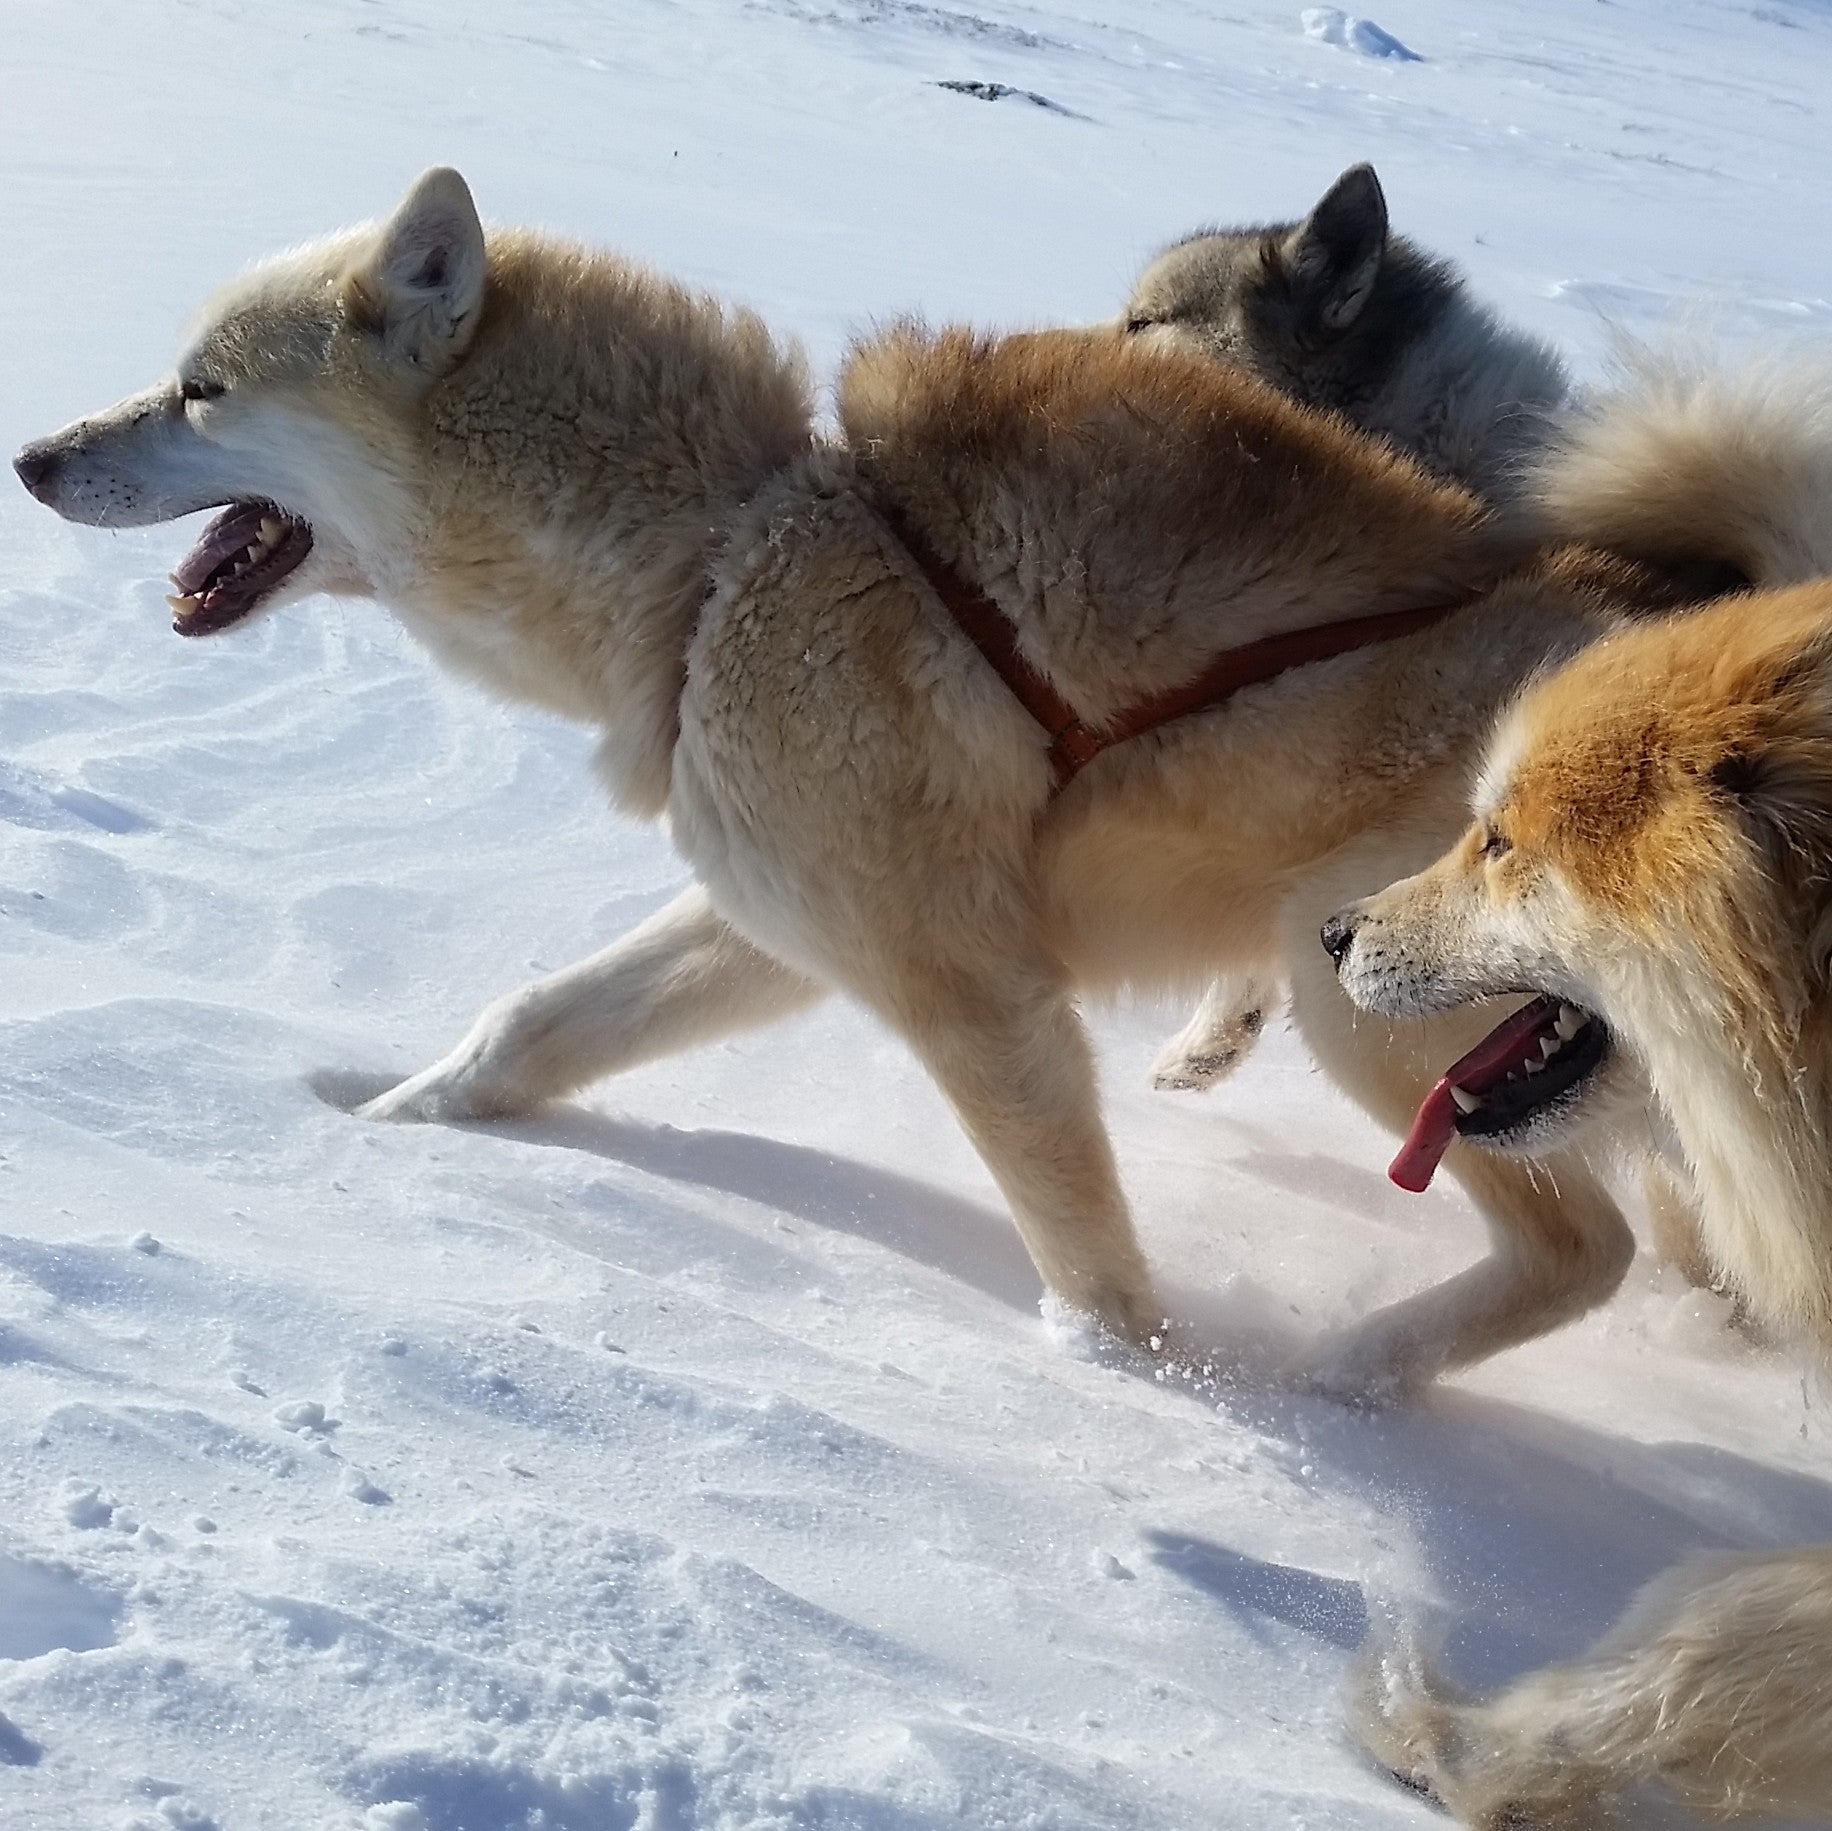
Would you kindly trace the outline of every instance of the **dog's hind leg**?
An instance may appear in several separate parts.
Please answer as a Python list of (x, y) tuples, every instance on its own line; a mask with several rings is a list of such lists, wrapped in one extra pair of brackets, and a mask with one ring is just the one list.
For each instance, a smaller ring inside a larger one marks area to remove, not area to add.
[(1135, 1236), (1100, 1111), (1094, 1063), (1085, 1032), (1059, 972), (1041, 964), (1016, 970), (1007, 958), (995, 982), (952, 961), (896, 973), (872, 1000), (905, 1036), (942, 1090), (1006, 1198), (1027, 1249), (1049, 1293), (1070, 1310), (1128, 1341), (1143, 1344), (1163, 1323)]
[(1276, 980), (1263, 967), (1217, 977), (1183, 1029), (1167, 1043), (1150, 1068), (1152, 1085), (1160, 1091), (1204, 1091), (1233, 1073), (1254, 1047), (1280, 994)]
[(727, 926), (697, 884), (604, 951), (502, 998), (485, 1009), (463, 1040), (446, 1057), (359, 1109), (362, 1117), (393, 1120), (464, 1120), (524, 1114), (609, 1074), (794, 1013), (817, 1001), (825, 989), (760, 951)]
[[(1529, 1163), (1458, 1144), (1446, 1161), (1488, 1225), (1492, 1249), (1486, 1258), (1441, 1284), (1371, 1315), (1327, 1346), (1308, 1374), (1314, 1385), (1347, 1399), (1380, 1401), (1417, 1389), (1439, 1374), (1535, 1338), (1599, 1305), (1618, 1287), (1635, 1253), (1633, 1233), (1603, 1184), (1579, 1155), (1570, 1152)], [(1293, 960), (1293, 1012), (1298, 1028), (1327, 1071), (1380, 1121), (1402, 1134), (1438, 1065), (1461, 1054), (1461, 1046), (1441, 1033), (1438, 1021), (1407, 1025), (1402, 1035), (1382, 1020), (1359, 1014), (1342, 994), (1320, 949), (1316, 968), (1304, 957)]]

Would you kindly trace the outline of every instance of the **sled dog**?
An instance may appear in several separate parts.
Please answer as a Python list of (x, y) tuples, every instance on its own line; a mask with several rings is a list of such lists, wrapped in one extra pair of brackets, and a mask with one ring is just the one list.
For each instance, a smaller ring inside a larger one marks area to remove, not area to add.
[[(1436, 474), (1502, 506), (1516, 503), (1536, 453), (1567, 396), (1569, 378), (1549, 346), (1502, 323), (1473, 298), (1455, 268), (1389, 231), (1387, 205), (1374, 169), (1363, 163), (1343, 172), (1303, 221), (1194, 233), (1158, 256), (1141, 274), (1121, 318), (1127, 333), (1233, 362), (1306, 406), (1335, 413), (1393, 443)], [(1279, 969), (1272, 963), (1219, 981), (1152, 1066), (1153, 1083), (1164, 1089), (1206, 1089), (1230, 1073), (1250, 1051), (1279, 995)]]
[[(1832, 1360), (1832, 682), (1832, 579), (1821, 579), (1616, 632), (1531, 689), (1497, 727), (1463, 838), (1433, 866), (1335, 915), (1322, 931), (1346, 989), (1363, 1009), (1402, 1021), (1501, 995), (1530, 997), (1436, 1083), (1401, 1154), (1401, 1171), (1422, 1179), (1452, 1137), (1505, 1158), (1653, 1136), (1694, 1190), (1712, 1268), (1774, 1332), (1797, 1341), (1822, 1371)], [(1662, 1574), (1590, 1653), (1481, 1699), (1464, 1699), (1413, 1659), (1372, 1666), (1357, 1707), (1362, 1733), (1379, 1756), (1484, 1831), (1632, 1824), (1632, 1791), (1647, 1785), (1710, 1817), (1832, 1814), (1832, 1546), (1710, 1558)], [(1778, 581), (1832, 571), (1832, 366), (1821, 373), (1686, 384), (1714, 450), (1671, 423), (1643, 454), (1669, 477), (1657, 532), (1682, 515), (1743, 556), (1750, 575)], [(1585, 512), (1633, 539), (1656, 499), (1621, 497), (1606, 463)], [(1727, 460), (1746, 466), (1756, 490), (1727, 500), (1711, 479)], [(1818, 426), (1818, 464), (1803, 463), (1802, 429)]]
[[(620, 808), (665, 820), (697, 883), (611, 948), (491, 1005), (452, 1052), (368, 1105), (370, 1118), (436, 1120), (523, 1113), (639, 1061), (767, 1022), (841, 989), (900, 1031), (943, 1091), (1000, 1187), (1053, 1301), (1136, 1342), (1163, 1319), (1122, 1195), (1076, 995), (1202, 982), (1275, 925), (1291, 939), (1296, 1019), (1325, 1066), (1376, 1115), (1401, 1126), (1445, 1052), (1484, 1021), (1465, 1013), (1396, 1029), (1357, 1017), (1315, 946), (1295, 947), (1331, 909), (1437, 853), (1463, 819), (1464, 782), (1495, 709), (1531, 672), (1675, 592), (1664, 573), (1578, 552), (1523, 562), (1468, 494), (1232, 368), (1098, 330), (992, 338), (904, 325), (860, 343), (843, 368), (835, 437), (814, 436), (805, 363), (758, 322), (618, 258), (525, 232), (483, 230), (461, 178), (432, 171), (389, 218), (261, 265), (212, 303), (167, 380), (24, 449), (15, 467), (35, 495), (70, 519), (113, 528), (221, 509), (174, 573), (177, 631), (215, 633), (314, 590), (381, 598), (442, 659), (486, 685), (596, 726), (601, 777)], [(1627, 1268), (1632, 1235), (1578, 1151), (1553, 1151), (1543, 1167), (1460, 1147), (1454, 1168), (1489, 1222), (1492, 1253), (1457, 1279), (1365, 1320), (1313, 1372), (1330, 1389), (1390, 1394), (1537, 1334), (1603, 1300)], [(1444, 610), (1430, 630), (1298, 668), (1105, 752), (1057, 795), (1044, 732), (951, 613), (918, 546), (992, 599), (1021, 651), (1094, 730), (1237, 643), (1402, 607)]]
[(1570, 391), (1566, 369), (1550, 346), (1505, 324), (1472, 297), (1456, 268), (1390, 231), (1386, 201), (1373, 167), (1363, 163), (1342, 173), (1302, 222), (1199, 231), (1162, 252), (1139, 276), (1121, 318), (1127, 333), (1232, 361), (1305, 406), (1342, 415), (1363, 430), (1391, 441), (1433, 473), (1495, 503), (1514, 500), (1531, 473), (1526, 460), (1542, 442)]

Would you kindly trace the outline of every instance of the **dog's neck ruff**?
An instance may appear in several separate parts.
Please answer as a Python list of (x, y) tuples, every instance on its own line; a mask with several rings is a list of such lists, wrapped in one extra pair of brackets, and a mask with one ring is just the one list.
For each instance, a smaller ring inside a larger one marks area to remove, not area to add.
[(1110, 748), (1202, 710), (1213, 708), (1247, 687), (1262, 684), (1290, 670), (1424, 630), (1470, 602), (1475, 594), (1275, 634), (1221, 652), (1194, 678), (1120, 709), (1097, 728), (1086, 721), (1023, 652), (1017, 627), (987, 594), (932, 550), (920, 532), (897, 510), (880, 502), (878, 513), (921, 571), (953, 619), (1022, 706), (1048, 736), (1054, 795), (1062, 792), (1084, 767)]

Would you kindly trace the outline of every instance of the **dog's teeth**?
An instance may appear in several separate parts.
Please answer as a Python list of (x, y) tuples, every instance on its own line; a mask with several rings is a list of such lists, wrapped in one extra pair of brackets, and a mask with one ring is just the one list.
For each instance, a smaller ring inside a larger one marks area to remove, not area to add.
[(180, 615), (188, 614), (196, 608), (195, 600), (188, 596), (168, 595), (164, 598), (169, 607), (176, 613)]
[(1483, 1102), (1479, 1097), (1469, 1092), (1461, 1086), (1453, 1083), (1449, 1090), (1453, 1101), (1459, 1111), (1465, 1114), (1473, 1113), (1480, 1108)]
[(284, 531), (283, 523), (272, 517), (262, 519), (259, 528), (260, 542), (270, 546), (276, 544), (280, 539)]
[(1528, 1076), (1539, 1074), (1545, 1071), (1546, 1061), (1542, 1058), (1528, 1061), (1525, 1066), (1524, 1073)]
[(1555, 1020), (1555, 1029), (1560, 1039), (1567, 1041), (1574, 1037), (1583, 1026), (1585, 1020), (1581, 1012), (1567, 1004), (1561, 1004)]
[(1542, 1060), (1548, 1060), (1557, 1053), (1561, 1046), (1561, 1040), (1556, 1037), (1542, 1037), (1539, 1044)]

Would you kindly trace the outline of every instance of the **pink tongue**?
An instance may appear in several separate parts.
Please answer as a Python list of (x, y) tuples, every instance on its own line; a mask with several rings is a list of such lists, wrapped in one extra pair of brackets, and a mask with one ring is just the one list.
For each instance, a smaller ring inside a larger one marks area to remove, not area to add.
[(1450, 1091), (1453, 1083), (1477, 1093), (1491, 1086), (1524, 1056), (1528, 1045), (1535, 1042), (1557, 1015), (1558, 1002), (1543, 995), (1513, 1013), (1446, 1071), (1421, 1101), (1408, 1135), (1388, 1167), (1390, 1181), (1414, 1194), (1426, 1190), (1455, 1135), (1456, 1107)]
[(1441, 1077), (1422, 1101), (1406, 1138), (1388, 1168), (1389, 1179), (1403, 1189), (1417, 1194), (1427, 1189), (1455, 1134), (1455, 1107), (1450, 1091), (1450, 1076)]
[(218, 567), (239, 553), (257, 536), (262, 517), (273, 513), (272, 508), (257, 504), (233, 504), (216, 516), (170, 576), (180, 592), (193, 593), (206, 584)]

